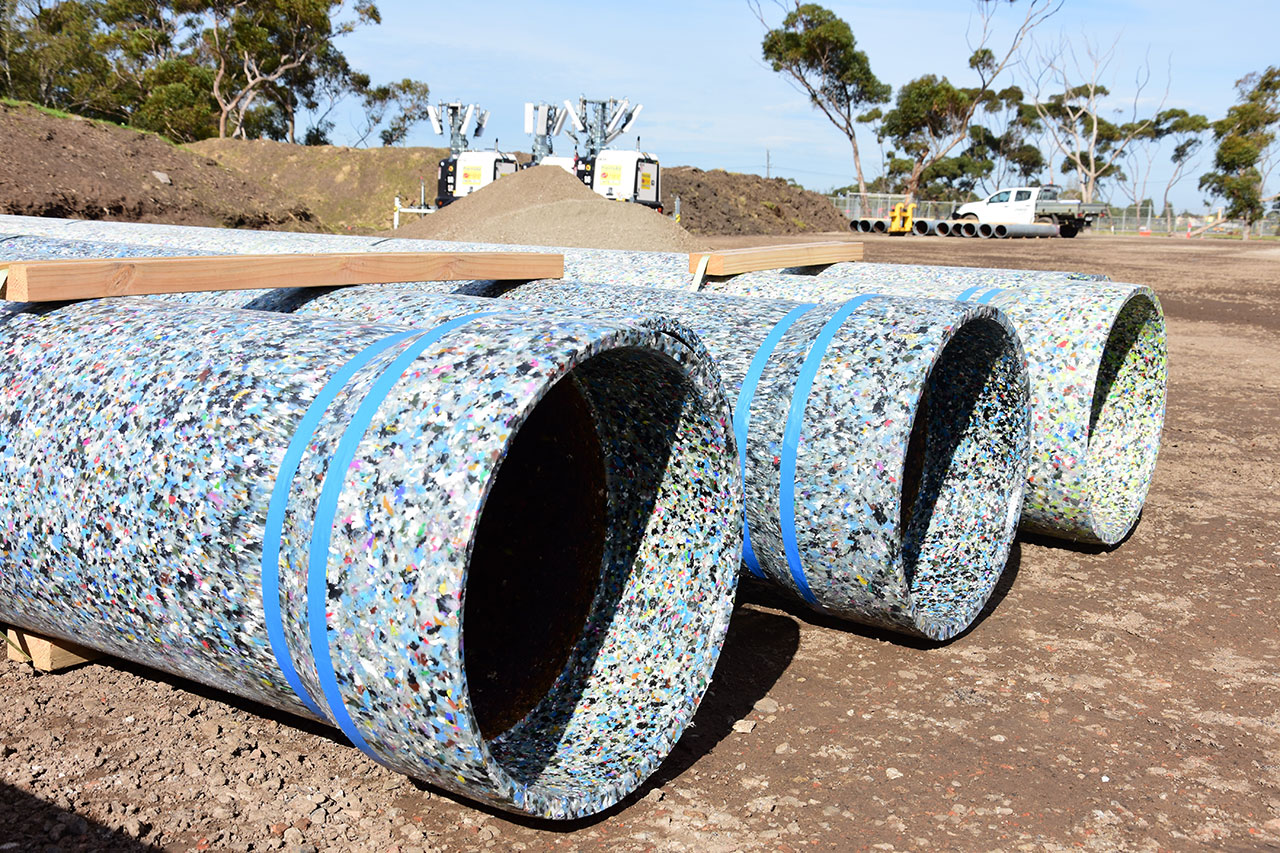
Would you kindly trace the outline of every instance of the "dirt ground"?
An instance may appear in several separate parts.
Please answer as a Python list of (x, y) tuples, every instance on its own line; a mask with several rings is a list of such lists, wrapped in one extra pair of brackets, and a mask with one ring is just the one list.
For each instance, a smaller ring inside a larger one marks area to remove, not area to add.
[(137, 221), (160, 221), (172, 224), (306, 230), (320, 229), (309, 207), (297, 199), (256, 182), (248, 176), (219, 166), (214, 160), (172, 144), (158, 136), (100, 122), (51, 115), (30, 106), (0, 103), (0, 212), (9, 214)]
[(972, 631), (946, 645), (932, 646), (813, 619), (807, 612), (748, 589), (733, 622), (713, 687), (690, 729), (657, 775), (626, 803), (595, 819), (564, 825), (513, 820), (416, 784), (373, 764), (327, 729), (134, 665), (110, 660), (54, 675), (34, 675), (25, 664), (3, 664), (0, 692), (7, 714), (0, 752), (0, 850), (608, 850), (1089, 850), (1280, 849), (1280, 633), (1277, 629), (1280, 449), (1280, 244), (1102, 237), (1002, 242), (932, 238), (866, 238), (868, 260), (1099, 270), (1156, 287), (1169, 318), (1171, 378), (1163, 452), (1144, 518), (1131, 538), (1113, 551), (1075, 548), (1039, 538), (1017, 544), (995, 601)]
[(681, 224), (693, 235), (788, 235), (844, 229), (846, 220), (825, 196), (790, 184), (781, 178), (769, 179), (754, 175), (683, 166), (661, 169), (661, 203), (668, 214), (674, 213), (676, 195), (681, 199)]

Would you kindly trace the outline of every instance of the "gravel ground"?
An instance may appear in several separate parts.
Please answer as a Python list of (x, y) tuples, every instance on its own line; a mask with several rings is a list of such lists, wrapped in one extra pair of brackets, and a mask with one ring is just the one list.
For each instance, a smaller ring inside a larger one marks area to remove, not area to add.
[(1134, 536), (1115, 550), (1069, 548), (1050, 540), (1024, 539), (1015, 549), (996, 599), (976, 628), (947, 645), (933, 646), (811, 619), (806, 612), (749, 588), (736, 615), (714, 685), (692, 727), (654, 779), (625, 804), (595, 819), (560, 825), (513, 820), (428, 789), (370, 762), (332, 731), (197, 685), (116, 660), (40, 676), (24, 664), (2, 664), (0, 694), (9, 710), (0, 752), (0, 850), (610, 850), (1089, 850), (1280, 849), (1280, 635), (1275, 628), (1280, 501), (1273, 492), (1280, 470), (1280, 306), (1280, 246), (1268, 243), (1103, 238), (1011, 242), (867, 239), (867, 259), (1096, 270), (1152, 285), (1163, 298), (1170, 324), (1171, 382), (1165, 444), (1146, 513)]

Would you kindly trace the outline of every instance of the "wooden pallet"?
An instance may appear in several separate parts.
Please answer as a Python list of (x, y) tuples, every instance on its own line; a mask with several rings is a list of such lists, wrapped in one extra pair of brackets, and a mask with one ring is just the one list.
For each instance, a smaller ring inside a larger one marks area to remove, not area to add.
[(8, 660), (21, 662), (28, 661), (38, 670), (48, 672), (64, 669), (94, 660), (101, 657), (100, 653), (70, 642), (46, 637), (16, 628), (8, 628), (7, 635)]
[(697, 273), (704, 258), (707, 259), (704, 274), (710, 276), (734, 275), (746, 272), (813, 266), (822, 266), (835, 263), (861, 261), (863, 257), (863, 244), (858, 242), (832, 241), (828, 242), (778, 245), (729, 250), (707, 253), (689, 253), (689, 273)]
[(0, 262), (0, 283), (3, 287), (2, 299), (20, 302), (41, 302), (186, 292), (301, 287), (321, 287), (426, 281), (559, 279), (564, 275), (563, 255), (519, 252), (432, 252), (428, 253), (362, 253), (87, 259)]

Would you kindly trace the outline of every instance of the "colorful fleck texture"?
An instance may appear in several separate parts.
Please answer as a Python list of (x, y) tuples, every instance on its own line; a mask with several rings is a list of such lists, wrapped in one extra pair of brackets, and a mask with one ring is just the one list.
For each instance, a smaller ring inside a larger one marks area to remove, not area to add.
[[(934, 300), (872, 299), (832, 327), (833, 337), (822, 349), (814, 343), (839, 309), (781, 302), (540, 281), (505, 292), (505, 296), (577, 315), (616, 316), (619, 311), (675, 314), (707, 341), (734, 396), (743, 401), (746, 505), (753, 569), (822, 611), (844, 618), (941, 640), (963, 631), (982, 609), (1002, 571), (1021, 507), (1027, 450), (1026, 382), (1021, 351), (997, 311), (981, 306)], [(297, 310), (304, 313), (368, 322), (415, 323), (423, 290), (503, 295), (503, 287), (487, 283), (444, 282), (343, 289), (324, 294)], [(795, 403), (797, 383), (811, 350), (817, 353), (809, 396)], [(768, 347), (761, 347), (780, 320), (795, 315), (799, 319)], [(763, 355), (753, 388), (743, 398), (742, 386), (758, 353)], [(909, 452), (914, 427), (920, 449)]]
[[(1127, 536), (1139, 519), (1155, 469), (1163, 424), (1167, 370), (1166, 332), (1159, 301), (1148, 287), (1108, 282), (1107, 276), (1082, 273), (844, 262), (805, 276), (760, 272), (703, 281), (702, 290), (744, 296), (836, 303), (868, 293), (984, 301), (1005, 312), (1024, 341), (1032, 387), (1032, 456), (1022, 524), (1027, 531), (1089, 543), (1116, 544)], [(361, 246), (383, 251), (492, 249), (489, 245), (408, 240), (241, 232), (163, 226), (0, 217), (0, 229), (31, 223), (43, 233), (70, 233), (70, 229), (152, 242), (176, 241), (191, 248), (244, 251), (324, 251)], [(688, 288), (687, 256), (681, 254), (522, 247), (534, 251), (560, 251), (566, 253), (566, 277), (605, 283)]]
[(763, 278), (746, 276), (710, 285), (717, 293), (836, 302), (871, 292), (983, 302), (1001, 310), (1017, 330), (1027, 355), (1032, 394), (1032, 455), (1022, 525), (1025, 530), (1073, 540), (1111, 545), (1123, 540), (1138, 521), (1156, 465), (1164, 417), (1167, 375), (1167, 347), (1164, 319), (1157, 296), (1146, 286), (1098, 281), (1039, 280), (1030, 272), (957, 268), (952, 278), (918, 281), (914, 266), (877, 265), (869, 274), (851, 265), (843, 277), (805, 276)]
[[(0, 544), (7, 558), (0, 579), (0, 618), (339, 725), (371, 754), (395, 769), (509, 810), (558, 819), (592, 814), (617, 802), (646, 778), (671, 749), (705, 692), (727, 627), (740, 559), (741, 479), (723, 395), (705, 358), (671, 333), (596, 320), (547, 319), (462, 295), (421, 299), (419, 329), (119, 299), (31, 309), (9, 303), (0, 333), (7, 357), (0, 369), (0, 412), (15, 425), (0, 442)], [(476, 534), (510, 448), (551, 389), (566, 382), (587, 401), (599, 443), (607, 510), (596, 589), (559, 676), (521, 720), (490, 737), (481, 734), (464, 664), (462, 610)], [(289, 447), (301, 448), (296, 472), (282, 487), (278, 564), (262, 574), (271, 500)], [(308, 430), (298, 429), (325, 386), (370, 345), (377, 353), (341, 381)], [(276, 573), (281, 645), (273, 646), (262, 583)], [(295, 666), (306, 696), (291, 691), (281, 661)], [(427, 330), (452, 319), (452, 331)]]

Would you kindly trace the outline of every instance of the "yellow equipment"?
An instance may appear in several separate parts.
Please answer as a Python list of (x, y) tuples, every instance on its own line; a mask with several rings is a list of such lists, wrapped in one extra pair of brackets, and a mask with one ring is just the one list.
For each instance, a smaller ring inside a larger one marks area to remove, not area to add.
[(888, 230), (888, 234), (912, 234), (914, 227), (914, 212), (916, 204), (897, 203), (892, 210)]

